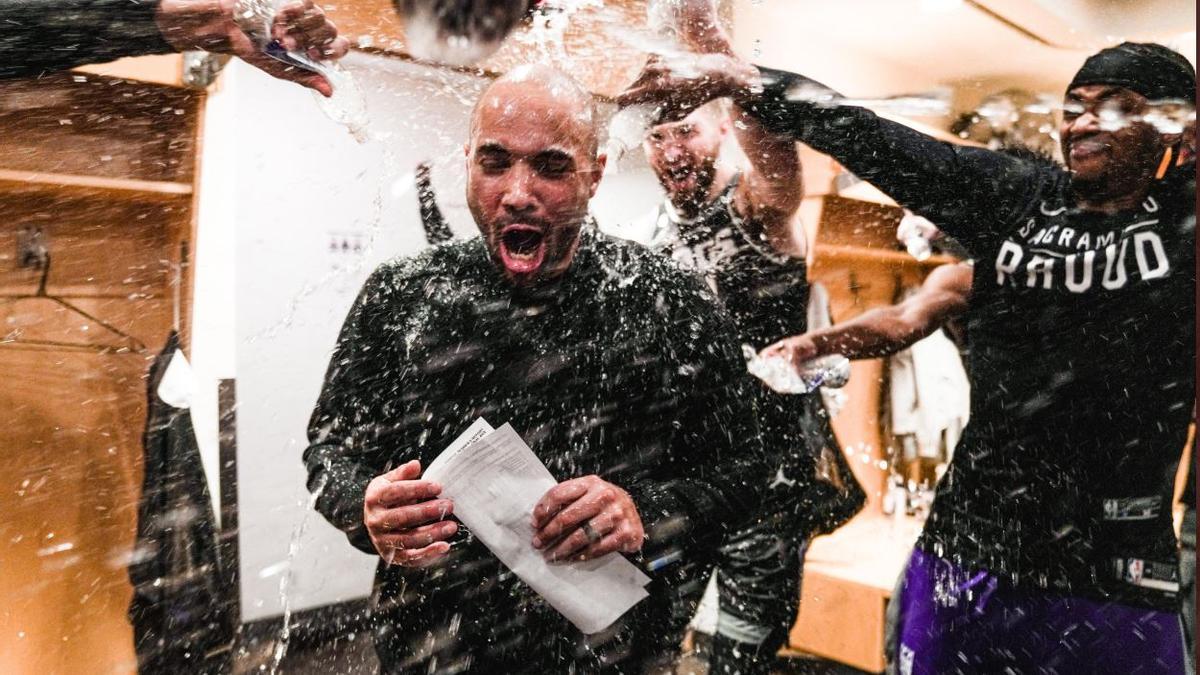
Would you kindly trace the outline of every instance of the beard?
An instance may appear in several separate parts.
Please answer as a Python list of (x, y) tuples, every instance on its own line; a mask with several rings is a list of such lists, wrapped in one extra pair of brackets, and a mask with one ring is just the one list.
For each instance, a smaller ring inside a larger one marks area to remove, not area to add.
[(393, 0), (404, 21), (409, 50), (417, 58), (459, 66), (466, 66), (485, 58), (497, 50), (507, 35), (526, 18), (541, 0)]
[(676, 210), (686, 217), (694, 217), (709, 202), (711, 190), (716, 178), (715, 160), (702, 162), (697, 168), (689, 170), (690, 184), (676, 188), (672, 185), (673, 180), (662, 181), (667, 190), (669, 199)]

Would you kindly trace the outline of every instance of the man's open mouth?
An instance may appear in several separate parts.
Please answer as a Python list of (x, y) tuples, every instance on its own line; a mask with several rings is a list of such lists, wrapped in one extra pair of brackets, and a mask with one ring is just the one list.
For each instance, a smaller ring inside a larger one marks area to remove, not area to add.
[(1069, 153), (1072, 159), (1081, 159), (1109, 151), (1110, 143), (1105, 137), (1091, 135), (1089, 136), (1082, 136), (1071, 140), (1068, 145)]
[(530, 274), (537, 271), (543, 264), (545, 257), (545, 232), (542, 228), (525, 224), (510, 224), (501, 229), (499, 240), (499, 251), (502, 262), (509, 272), (515, 274)]
[(695, 177), (695, 172), (689, 167), (679, 167), (669, 169), (666, 173), (668, 179), (671, 184), (675, 186), (680, 186), (688, 183)]

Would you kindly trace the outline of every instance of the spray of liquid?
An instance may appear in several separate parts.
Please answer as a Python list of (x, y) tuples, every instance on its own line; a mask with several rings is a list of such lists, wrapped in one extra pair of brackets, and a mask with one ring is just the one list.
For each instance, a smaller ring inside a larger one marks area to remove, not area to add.
[(288, 548), (286, 569), (281, 576), (279, 586), (279, 597), (283, 610), (282, 625), (272, 660), (271, 673), (276, 674), (287, 652), (291, 634), (290, 620), (293, 612), (289, 595), (294, 573), (293, 565), (300, 548), (301, 542), (317, 503), (323, 493), (328, 482), (328, 473), (322, 475), (309, 496), (301, 522), (293, 532)]
[(805, 394), (813, 392), (822, 387), (831, 388), (842, 388), (849, 380), (851, 371), (849, 360), (840, 355), (832, 355), (816, 358), (804, 363), (797, 369), (787, 359), (777, 356), (763, 356), (749, 345), (742, 345), (743, 355), (746, 360), (748, 372), (759, 379), (775, 392), (783, 394)]
[[(637, 51), (652, 54), (678, 75), (686, 77), (694, 77), (700, 75), (691, 65), (694, 55), (679, 40), (675, 26), (677, 22), (674, 3), (669, 0), (653, 0), (647, 4), (647, 18), (645, 27), (631, 26), (612, 10), (605, 9), (598, 13), (599, 22), (606, 36), (614, 41), (628, 46)], [(640, 146), (646, 134), (659, 115), (659, 107), (648, 104), (626, 106), (615, 113), (609, 123), (605, 150), (609, 160), (606, 166), (606, 175), (618, 173), (622, 157)]]
[(279, 42), (271, 37), (271, 31), (281, 0), (239, 0), (235, 14), (239, 25), (265, 55), (293, 67), (321, 75), (329, 82), (334, 94), (328, 98), (317, 92), (312, 92), (320, 108), (325, 115), (348, 130), (358, 143), (365, 143), (368, 139), (368, 118), (365, 99), (353, 77), (337, 63), (332, 61), (315, 61), (302, 52), (286, 50)]

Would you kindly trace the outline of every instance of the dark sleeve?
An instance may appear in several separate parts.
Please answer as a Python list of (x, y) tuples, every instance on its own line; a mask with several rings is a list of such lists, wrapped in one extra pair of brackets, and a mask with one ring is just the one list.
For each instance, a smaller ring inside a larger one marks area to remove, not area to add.
[(668, 347), (677, 353), (679, 378), (668, 385), (685, 398), (676, 419), (669, 474), (644, 478), (628, 489), (639, 511), (648, 538), (644, 553), (648, 560), (662, 559), (700, 547), (714, 547), (727, 532), (754, 517), (767, 483), (766, 464), (756, 419), (756, 412), (745, 368), (737, 350), (732, 327), (724, 313), (704, 298), (698, 281), (688, 278), (687, 302), (682, 307), (684, 316), (663, 317), (675, 324), (673, 344)]
[(395, 393), (400, 385), (384, 323), (396, 320), (392, 296), (396, 287), (387, 271), (381, 267), (368, 279), (344, 323), (326, 374), (324, 384), (308, 426), (309, 445), (302, 456), (308, 472), (307, 488), (317, 496), (315, 508), (332, 524), (344, 532), (352, 545), (371, 554), (376, 553), (362, 522), (364, 496), (367, 485), (374, 477), (390, 469), (388, 462), (391, 458), (388, 429), (377, 422), (387, 418), (386, 404), (399, 398)]
[[(774, 133), (787, 134), (821, 152), (830, 155), (858, 177), (870, 182), (903, 206), (927, 218), (972, 249), (1013, 222), (1034, 199), (1047, 174), (1036, 163), (999, 152), (942, 142), (901, 124), (881, 118), (866, 108), (836, 104), (836, 95), (826, 87), (799, 75), (761, 67), (765, 91), (739, 104)], [(789, 99), (800, 87), (824, 94), (829, 102)]]
[(154, 18), (159, 0), (0, 0), (0, 79), (35, 76), (48, 72), (90, 63), (101, 63), (123, 57), (174, 52), (173, 48), (163, 40)]

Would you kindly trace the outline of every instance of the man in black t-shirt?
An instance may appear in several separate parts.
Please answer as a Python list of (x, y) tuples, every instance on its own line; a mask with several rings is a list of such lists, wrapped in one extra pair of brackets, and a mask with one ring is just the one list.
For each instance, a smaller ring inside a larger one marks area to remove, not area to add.
[(741, 81), (736, 70), (702, 62), (699, 77), (677, 77), (661, 65), (621, 97), (623, 102), (663, 101), (685, 111), (714, 97), (731, 96), (766, 125), (824, 152), (916, 213), (931, 219), (968, 248), (976, 262), (968, 320), (973, 398), (971, 417), (909, 564), (900, 596), (899, 670), (912, 673), (983, 672), (1183, 672), (1176, 542), (1171, 526), (1172, 484), (1194, 402), (1195, 181), (1194, 120), (1171, 116), (1172, 108), (1194, 109), (1195, 70), (1183, 57), (1159, 45), (1126, 43), (1091, 56), (1068, 87), (1061, 136), (1067, 167), (943, 143), (855, 106), (838, 105), (830, 90), (801, 76), (760, 68), (760, 77)]

